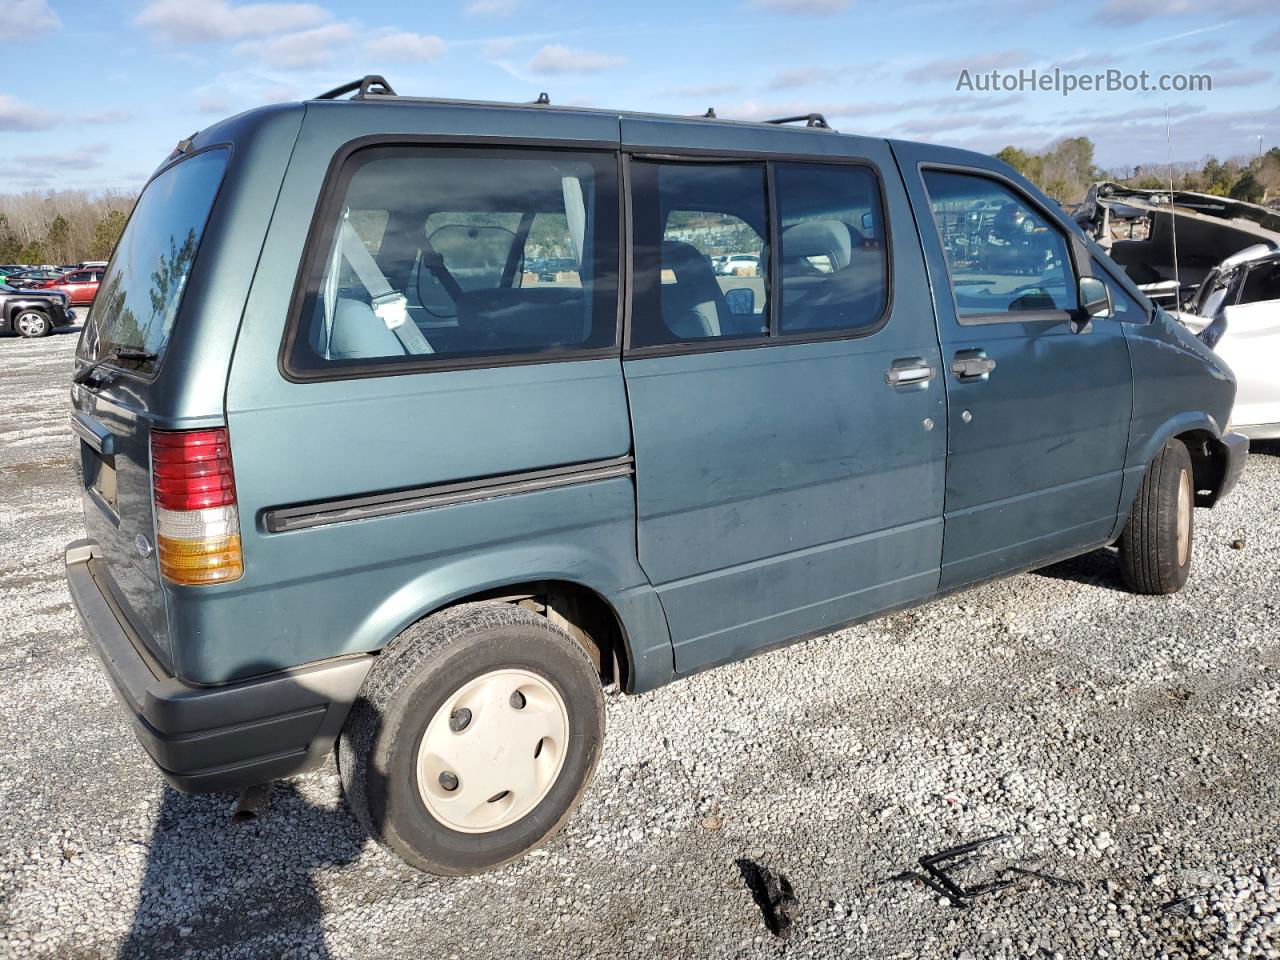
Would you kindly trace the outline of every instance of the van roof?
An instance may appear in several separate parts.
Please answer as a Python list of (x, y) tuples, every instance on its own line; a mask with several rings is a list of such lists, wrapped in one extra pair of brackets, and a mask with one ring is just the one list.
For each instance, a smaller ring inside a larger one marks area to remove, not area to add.
[(337, 100), (351, 93), (350, 101), (396, 102), (410, 104), (440, 104), (484, 107), (544, 109), (550, 107), (562, 112), (576, 112), (662, 119), (703, 120), (752, 126), (762, 124), (778, 126), (803, 122), (805, 128), (828, 133), (837, 133), (819, 111), (758, 121), (724, 119), (718, 118), (712, 107), (703, 114), (695, 115), (663, 114), (650, 112), (618, 110), (581, 106), (553, 104), (548, 94), (542, 91), (534, 101), (513, 102), (427, 97), (404, 96), (397, 93), (381, 75), (367, 75), (359, 80), (348, 83), (316, 96), (311, 100)]
[[(380, 75), (369, 75), (304, 101), (264, 105), (218, 121), (184, 138), (154, 172), (153, 177), (193, 148), (199, 148), (221, 140), (235, 141), (252, 129), (294, 110), (323, 105), (330, 109), (359, 110), (366, 106), (468, 108), (485, 110), (545, 112), (549, 114), (606, 117), (735, 128), (741, 131), (786, 130), (789, 137), (805, 136), (879, 140), (892, 146), (907, 145), (926, 149), (941, 162), (991, 164), (993, 158), (973, 150), (921, 143), (863, 133), (842, 133), (834, 129), (820, 112), (755, 121), (720, 118), (710, 108), (706, 113), (693, 115), (610, 109), (553, 103), (545, 92), (532, 101), (518, 102), (399, 95)], [(818, 145), (815, 139), (815, 154), (825, 153)], [(1006, 171), (1016, 177), (1016, 173), (1010, 168)]]

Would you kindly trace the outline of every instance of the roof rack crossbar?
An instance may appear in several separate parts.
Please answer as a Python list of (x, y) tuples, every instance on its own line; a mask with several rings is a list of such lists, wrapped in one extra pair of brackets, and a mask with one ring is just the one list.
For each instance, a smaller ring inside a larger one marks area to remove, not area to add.
[(776, 125), (788, 124), (803, 121), (807, 127), (830, 130), (834, 129), (828, 123), (823, 115), (817, 112), (765, 120), (765, 123)]
[(342, 85), (319, 95), (314, 99), (321, 100), (333, 100), (350, 93), (355, 93), (354, 99), (364, 99), (370, 95), (395, 96), (395, 91), (382, 75), (367, 75), (362, 78)]

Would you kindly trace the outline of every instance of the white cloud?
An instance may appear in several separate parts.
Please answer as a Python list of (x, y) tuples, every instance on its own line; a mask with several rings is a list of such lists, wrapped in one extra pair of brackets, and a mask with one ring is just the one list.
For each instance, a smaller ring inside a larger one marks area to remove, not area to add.
[(464, 6), (464, 13), (469, 16), (476, 16), (499, 17), (512, 15), (522, 4), (524, 0), (472, 0)]
[(133, 20), (136, 25), (150, 30), (167, 40), (178, 42), (203, 42), (268, 36), (320, 24), (332, 18), (328, 11), (312, 3), (254, 3), (234, 5), (226, 0), (150, 0)]
[(366, 42), (364, 49), (369, 55), (393, 62), (428, 62), (439, 58), (446, 50), (446, 43), (438, 36), (405, 32), (390, 32), (373, 38)]
[(198, 93), (196, 101), (196, 110), (203, 114), (229, 115), (232, 110), (231, 99), (222, 91), (216, 89)]
[(590, 73), (597, 72), (620, 66), (626, 62), (624, 57), (572, 48), (561, 45), (546, 45), (541, 48), (527, 64), (528, 69), (537, 74)]
[(962, 70), (968, 70), (971, 75), (995, 69), (1026, 65), (1035, 58), (1024, 51), (1016, 50), (1006, 50), (964, 57), (942, 58), (933, 60), (907, 71), (904, 75), (906, 79), (918, 83), (941, 81), (957, 82)]
[(10, 29), (24, 35), (61, 27), (61, 21), (44, 0), (0, 0), (0, 22)]
[(818, 67), (807, 67), (783, 71), (774, 75), (767, 84), (771, 89), (784, 89), (822, 84), (834, 82), (839, 76), (839, 72), (828, 68)]
[(332, 24), (260, 40), (243, 41), (234, 48), (235, 53), (255, 58), (270, 67), (292, 69), (322, 66), (330, 61), (334, 53), (334, 47), (348, 42), (353, 34), (352, 28), (345, 24)]
[(99, 143), (86, 145), (76, 150), (63, 153), (52, 153), (14, 156), (13, 159), (16, 164), (33, 170), (43, 171), (56, 170), (62, 171), (95, 169), (101, 165), (101, 154), (109, 150), (109, 145)]
[(127, 110), (114, 109), (82, 113), (78, 118), (80, 123), (107, 125), (125, 122), (133, 118), (133, 113)]
[[(1216, 17), (1258, 14), (1264, 14), (1274, 10), (1274, 0), (1217, 0), (1211, 7), (1201, 0), (1108, 0), (1094, 15), (1095, 20), (1119, 24), (1134, 24), (1161, 17), (1199, 15), (1210, 11)], [(1197, 32), (1217, 28), (1209, 27)]]
[(0, 94), (0, 131), (11, 132), (25, 132), (45, 130), (57, 125), (57, 117), (51, 112), (25, 104), (7, 95)]
[(736, 93), (741, 89), (737, 84), (729, 83), (716, 83), (712, 84), (683, 86), (662, 90), (659, 95), (664, 96), (673, 96), (689, 98), (698, 98), (710, 96), (722, 96)]
[(750, 5), (755, 8), (773, 11), (787, 14), (817, 16), (837, 13), (849, 8), (854, 0), (750, 0)]
[(1269, 80), (1273, 77), (1270, 71), (1259, 69), (1242, 69), (1223, 73), (1214, 74), (1212, 78), (1214, 89), (1225, 87), (1252, 86)]

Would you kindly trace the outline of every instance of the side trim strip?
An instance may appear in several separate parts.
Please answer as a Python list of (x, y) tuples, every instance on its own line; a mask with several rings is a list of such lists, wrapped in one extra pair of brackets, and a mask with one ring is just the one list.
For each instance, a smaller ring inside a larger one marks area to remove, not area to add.
[(267, 509), (262, 518), (268, 532), (277, 533), (482, 500), (631, 475), (634, 470), (633, 456), (575, 464), (535, 471), (507, 474), (463, 482), (426, 486), (405, 490), (324, 501), (304, 505)]

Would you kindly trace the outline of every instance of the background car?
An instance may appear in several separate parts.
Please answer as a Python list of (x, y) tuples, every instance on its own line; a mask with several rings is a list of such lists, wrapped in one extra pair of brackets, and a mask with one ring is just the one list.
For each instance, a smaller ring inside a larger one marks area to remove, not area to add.
[(38, 287), (48, 281), (57, 279), (62, 275), (59, 271), (43, 268), (36, 268), (18, 271), (4, 278), (6, 284), (17, 289), (26, 289)]
[(0, 333), (15, 333), (28, 338), (47, 336), (57, 327), (72, 324), (76, 319), (70, 306), (68, 295), (59, 291), (21, 290), (0, 283)]
[(716, 274), (722, 276), (755, 276), (759, 274), (760, 264), (759, 256), (752, 254), (733, 254), (725, 257), (715, 268)]
[(40, 284), (38, 289), (60, 291), (67, 294), (73, 306), (87, 306), (93, 302), (103, 275), (101, 267), (83, 270), (75, 270)]

